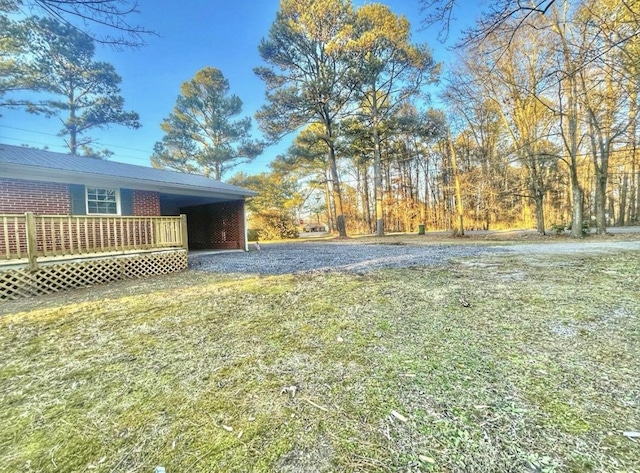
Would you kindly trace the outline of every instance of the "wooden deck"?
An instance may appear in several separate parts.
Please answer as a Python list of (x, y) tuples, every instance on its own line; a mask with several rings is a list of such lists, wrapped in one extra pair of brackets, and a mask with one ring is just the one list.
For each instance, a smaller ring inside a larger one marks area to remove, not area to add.
[(22, 215), (0, 215), (0, 301), (54, 292), (76, 287), (82, 287), (121, 279), (136, 278), (184, 270), (187, 266), (187, 228), (185, 216), (173, 217), (51, 216), (38, 216), (27, 213)]
[(187, 249), (187, 233), (186, 216), (173, 217), (157, 216), (144, 217), (104, 216), (66, 216), (38, 215), (29, 212), (19, 215), (0, 214), (0, 263), (27, 260), (32, 269), (36, 269), (39, 261), (43, 258), (76, 256), (80, 255), (95, 256), (99, 254), (120, 254), (126, 252), (178, 248)]

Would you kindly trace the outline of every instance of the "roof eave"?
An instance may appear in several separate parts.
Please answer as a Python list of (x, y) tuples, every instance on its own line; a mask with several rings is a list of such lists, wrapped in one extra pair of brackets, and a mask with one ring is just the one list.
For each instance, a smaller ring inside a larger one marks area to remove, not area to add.
[(0, 177), (16, 179), (61, 183), (66, 184), (79, 184), (93, 186), (125, 188), (140, 190), (155, 191), (163, 193), (189, 195), (194, 196), (228, 198), (234, 197), (239, 198), (253, 197), (259, 193), (246, 189), (219, 189), (156, 181), (115, 176), (111, 176), (75, 171), (68, 171), (20, 164), (4, 163), (0, 171)]

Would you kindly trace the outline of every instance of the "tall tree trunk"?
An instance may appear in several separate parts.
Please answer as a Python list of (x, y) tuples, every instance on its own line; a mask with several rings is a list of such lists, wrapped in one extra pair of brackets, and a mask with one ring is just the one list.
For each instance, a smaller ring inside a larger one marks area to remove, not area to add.
[(546, 232), (545, 228), (544, 209), (544, 191), (538, 190), (534, 196), (535, 209), (536, 217), (536, 223), (537, 233), (544, 236)]
[(328, 228), (329, 232), (333, 232), (335, 228), (334, 223), (334, 215), (332, 207), (332, 202), (328, 176), (327, 175), (324, 184), (324, 191), (325, 195), (326, 209), (328, 220)]
[(329, 145), (328, 161), (330, 165), (330, 169), (333, 186), (333, 198), (335, 206), (336, 218), (336, 225), (338, 233), (340, 237), (347, 237), (346, 224), (344, 215), (339, 177), (335, 155), (335, 148), (332, 141)]
[(429, 171), (429, 162), (427, 161), (424, 166), (424, 198), (422, 216), (422, 222), (425, 226), (425, 228), (432, 223), (431, 219), (430, 204), (430, 200)]
[[(612, 137), (612, 126), (610, 118), (598, 119), (597, 111), (592, 108), (591, 104), (587, 104), (587, 108), (589, 128), (589, 133), (592, 150), (592, 154), (595, 176), (595, 196), (596, 230), (597, 234), (605, 234), (607, 225), (606, 212), (606, 197), (610, 148)], [(585, 83), (584, 75), (582, 75), (583, 94), (587, 95), (587, 87)], [(610, 80), (607, 80), (607, 88), (608, 94), (612, 94), (612, 86)], [(614, 113), (613, 106), (609, 104), (609, 100), (607, 100), (607, 108), (608, 113)]]
[(629, 123), (627, 143), (631, 154), (631, 178), (629, 194), (629, 211), (627, 221), (636, 223), (640, 215), (640, 173), (636, 174), (637, 164), (637, 138), (636, 136), (638, 128), (638, 92), (640, 84), (637, 79), (633, 84), (630, 94), (629, 107)]
[(69, 109), (68, 124), (67, 129), (69, 133), (69, 147), (71, 155), (76, 156), (78, 151), (77, 134), (76, 111), (75, 100), (73, 91), (71, 90), (68, 103)]
[(637, 174), (636, 172), (636, 177), (635, 181), (636, 183), (635, 206), (634, 220), (635, 224), (640, 222), (640, 172), (638, 172)]
[(606, 220), (615, 221), (616, 219), (616, 214), (615, 207), (613, 199), (608, 199), (608, 205), (609, 209), (608, 210), (608, 214), (609, 218)]
[(454, 229), (454, 236), (464, 236), (464, 228), (463, 207), (460, 181), (455, 151), (451, 135), (449, 131), (448, 136), (448, 142), (453, 174), (454, 178), (457, 221), (457, 225)]
[(375, 193), (376, 213), (375, 211), (376, 219), (376, 235), (380, 237), (384, 236), (383, 193), (383, 187), (381, 163), (380, 139), (378, 130), (376, 124), (374, 123), (372, 134), (373, 132), (374, 152), (374, 179)]
[[(583, 206), (583, 190), (579, 182), (578, 169), (579, 138), (578, 136), (579, 116), (578, 89), (578, 72), (581, 65), (575, 56), (574, 45), (568, 40), (566, 31), (570, 22), (566, 21), (567, 9), (567, 3), (562, 3), (563, 11), (556, 11), (553, 26), (561, 43), (562, 57), (559, 67), (563, 74), (558, 90), (561, 135), (568, 157), (572, 206), (572, 214), (571, 235), (575, 238), (582, 238)], [(565, 107), (563, 99), (566, 95), (567, 102)], [(561, 14), (562, 18), (557, 15)]]
[(595, 187), (595, 201), (596, 223), (596, 234), (605, 234), (607, 225), (606, 210), (606, 201), (607, 177), (602, 171), (598, 165), (596, 168)]
[(633, 157), (631, 172), (631, 179), (629, 193), (629, 211), (627, 221), (632, 223), (637, 221), (638, 209), (637, 200), (640, 196), (637, 192), (640, 188), (639, 183), (640, 175), (636, 173), (635, 157)]
[(364, 164), (363, 175), (363, 213), (366, 221), (367, 229), (368, 233), (372, 231), (372, 220), (370, 202), (369, 177), (368, 166)]
[[(391, 167), (388, 159), (382, 170), (384, 175), (384, 181), (382, 184), (383, 191), (381, 194), (381, 198), (384, 204), (390, 202), (393, 195), (392, 183), (391, 176)], [(388, 226), (393, 230), (394, 216), (394, 208), (387, 205), (383, 205), (384, 217), (383, 217), (387, 222)]]
[(584, 236), (582, 232), (583, 212), (583, 191), (578, 179), (577, 164), (571, 166), (570, 174), (571, 178), (572, 204), (572, 218), (571, 235), (576, 238), (581, 238)]
[(584, 195), (583, 190), (580, 184), (578, 172), (578, 116), (577, 87), (575, 75), (568, 76), (569, 84), (569, 100), (567, 116), (567, 128), (565, 138), (569, 154), (570, 164), (570, 175), (572, 206), (572, 218), (571, 235), (575, 238), (581, 238), (584, 236), (582, 231), (583, 219), (583, 203)]
[(539, 163), (536, 156), (530, 148), (527, 152), (526, 162), (529, 164), (526, 168), (528, 172), (529, 186), (529, 190), (533, 196), (533, 202), (535, 206), (536, 224), (537, 233), (541, 235), (545, 235), (546, 231), (545, 227), (544, 208), (545, 188), (543, 175), (539, 167)]
[(70, 128), (69, 131), (69, 144), (70, 154), (74, 156), (77, 156), (77, 151), (78, 146), (77, 141), (77, 133), (74, 128)]
[(622, 179), (622, 183), (620, 192), (619, 209), (619, 213), (617, 221), (617, 225), (624, 226), (626, 222), (627, 204), (628, 189), (629, 179), (628, 173), (624, 172)]

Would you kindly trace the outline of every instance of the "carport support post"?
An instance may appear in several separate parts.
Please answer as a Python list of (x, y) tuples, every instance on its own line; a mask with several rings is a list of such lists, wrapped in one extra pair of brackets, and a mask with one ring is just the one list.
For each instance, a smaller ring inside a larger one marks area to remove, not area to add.
[(188, 252), (188, 233), (187, 222), (187, 218), (186, 214), (182, 214), (180, 215), (181, 219), (182, 244), (183, 248)]
[(244, 227), (244, 235), (245, 251), (249, 252), (248, 233), (247, 223), (246, 206), (246, 200), (243, 200), (242, 211), (243, 215)]

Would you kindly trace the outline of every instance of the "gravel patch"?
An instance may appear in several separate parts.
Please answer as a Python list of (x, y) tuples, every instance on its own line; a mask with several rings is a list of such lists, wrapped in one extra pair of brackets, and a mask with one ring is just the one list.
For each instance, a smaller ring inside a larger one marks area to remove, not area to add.
[(203, 254), (194, 254), (189, 257), (189, 268), (197, 270), (224, 273), (246, 273), (268, 275), (340, 272), (362, 273), (380, 268), (397, 268), (444, 265), (452, 258), (469, 257), (506, 252), (505, 247), (483, 246), (423, 246), (368, 244), (306, 243), (294, 243), (262, 245), (261, 251)]
[(520, 244), (504, 246), (362, 244), (354, 244), (349, 242), (333, 243), (322, 243), (306, 242), (262, 245), (262, 251), (253, 250), (249, 252), (194, 253), (189, 256), (189, 267), (196, 270), (219, 273), (238, 273), (268, 275), (340, 272), (362, 273), (381, 268), (400, 268), (422, 266), (440, 266), (455, 258), (474, 257), (501, 254), (522, 254), (533, 257), (554, 254), (596, 253), (626, 250), (640, 250), (640, 241), (623, 241), (619, 242), (574, 242), (551, 244)]

